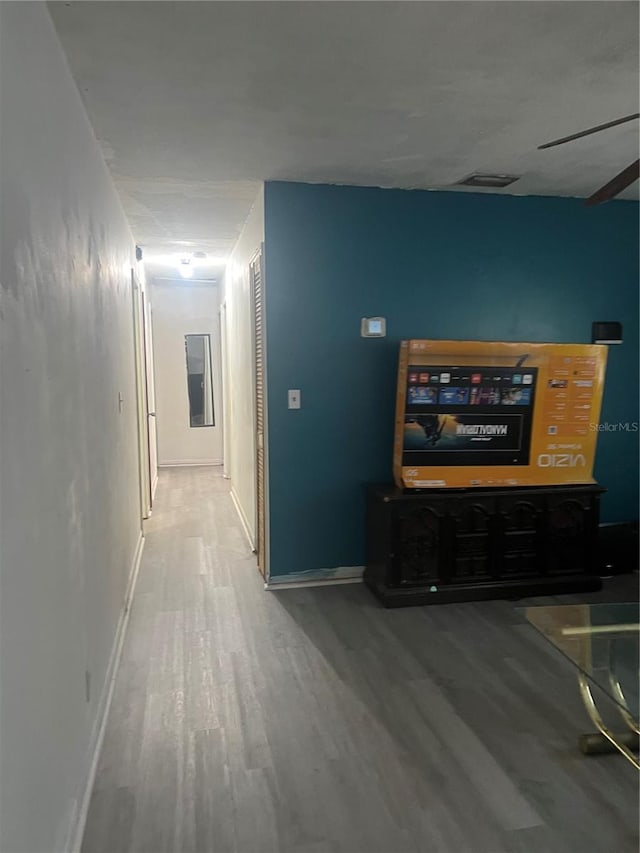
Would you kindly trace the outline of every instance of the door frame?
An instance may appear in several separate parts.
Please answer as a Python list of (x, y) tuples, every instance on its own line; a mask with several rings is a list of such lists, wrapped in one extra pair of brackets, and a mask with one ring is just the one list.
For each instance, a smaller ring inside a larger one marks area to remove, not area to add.
[(152, 506), (152, 490), (150, 464), (150, 443), (148, 417), (149, 413), (147, 395), (146, 363), (144, 317), (144, 289), (136, 269), (131, 267), (131, 282), (135, 380), (138, 445), (139, 479), (139, 492), (141, 519), (144, 520), (150, 517)]
[[(223, 456), (223, 479), (231, 479), (231, 472), (230, 421), (230, 385), (227, 334), (228, 336), (226, 298), (223, 298), (219, 306), (220, 350), (220, 364), (222, 411), (222, 434)], [(222, 296), (224, 291), (220, 291)]]

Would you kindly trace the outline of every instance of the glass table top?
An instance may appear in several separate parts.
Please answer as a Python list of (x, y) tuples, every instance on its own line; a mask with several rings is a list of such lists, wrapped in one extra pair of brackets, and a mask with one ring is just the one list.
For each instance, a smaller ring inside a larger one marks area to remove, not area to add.
[(639, 649), (640, 631), (638, 602), (615, 604), (590, 604), (528, 607), (523, 609), (527, 620), (595, 684), (615, 702), (624, 708), (638, 721), (639, 709), (640, 673)]

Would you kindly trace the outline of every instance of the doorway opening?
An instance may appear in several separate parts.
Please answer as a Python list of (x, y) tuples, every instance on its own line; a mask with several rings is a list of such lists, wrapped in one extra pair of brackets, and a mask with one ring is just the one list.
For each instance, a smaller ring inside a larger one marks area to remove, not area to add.
[(205, 259), (194, 256), (188, 265), (169, 256), (144, 259), (153, 311), (155, 402), (158, 467), (221, 466), (220, 475), (229, 481), (229, 491), (261, 573), (268, 579), (268, 508), (266, 426), (266, 390), (264, 284), (264, 257), (261, 242), (256, 242), (257, 251), (244, 248), (226, 263), (204, 270)]

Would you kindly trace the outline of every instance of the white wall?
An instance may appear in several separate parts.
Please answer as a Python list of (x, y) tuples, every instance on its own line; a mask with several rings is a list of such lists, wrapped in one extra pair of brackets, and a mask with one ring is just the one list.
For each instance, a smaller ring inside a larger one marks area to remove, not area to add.
[[(135, 260), (130, 232), (44, 3), (0, 3), (1, 144), (0, 149), (0, 662), (0, 849), (5, 853), (54, 853), (66, 847), (86, 784), (100, 710), (100, 700), (140, 532), (130, 272)], [(90, 700), (85, 699), (85, 671), (90, 677)]]
[[(202, 285), (195, 282), (178, 280), (174, 283), (164, 283), (154, 279), (151, 295), (154, 350), (156, 406), (156, 421), (158, 441), (158, 465), (198, 464), (223, 464), (223, 433), (220, 341), (219, 318), (219, 290), (217, 286)], [(214, 427), (190, 427), (190, 423), (185, 344), (187, 334), (210, 334), (213, 371), (214, 405)]]
[(264, 241), (264, 192), (262, 188), (249, 215), (226, 268), (224, 283), (224, 299), (226, 305), (229, 415), (227, 448), (228, 452), (227, 465), (232, 484), (232, 490), (253, 544), (255, 544), (256, 506), (255, 391), (254, 381), (252, 299), (250, 281), (249, 264)]

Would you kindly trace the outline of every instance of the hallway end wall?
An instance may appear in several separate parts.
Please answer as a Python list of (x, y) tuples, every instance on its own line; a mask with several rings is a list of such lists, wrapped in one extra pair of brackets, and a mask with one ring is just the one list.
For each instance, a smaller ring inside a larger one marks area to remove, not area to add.
[(131, 571), (141, 543), (132, 312), (131, 270), (136, 262), (132, 235), (44, 3), (0, 3), (0, 53), (2, 136), (0, 151), (0, 261), (0, 849), (14, 853), (55, 853), (70, 848), (77, 829), (98, 736)]
[(261, 188), (226, 267), (224, 283), (224, 298), (226, 306), (227, 332), (226, 337), (227, 345), (228, 397), (230, 405), (227, 462), (232, 485), (232, 492), (252, 544), (255, 544), (256, 529), (256, 452), (255, 419), (254, 341), (252, 293), (249, 265), (264, 241), (264, 190)]
[[(219, 285), (198, 284), (177, 279), (173, 282), (153, 280), (151, 290), (157, 437), (159, 466), (172, 466), (203, 464), (222, 465), (222, 390), (219, 317)], [(213, 397), (213, 426), (191, 427), (185, 343), (185, 336), (208, 334), (210, 338)]]

